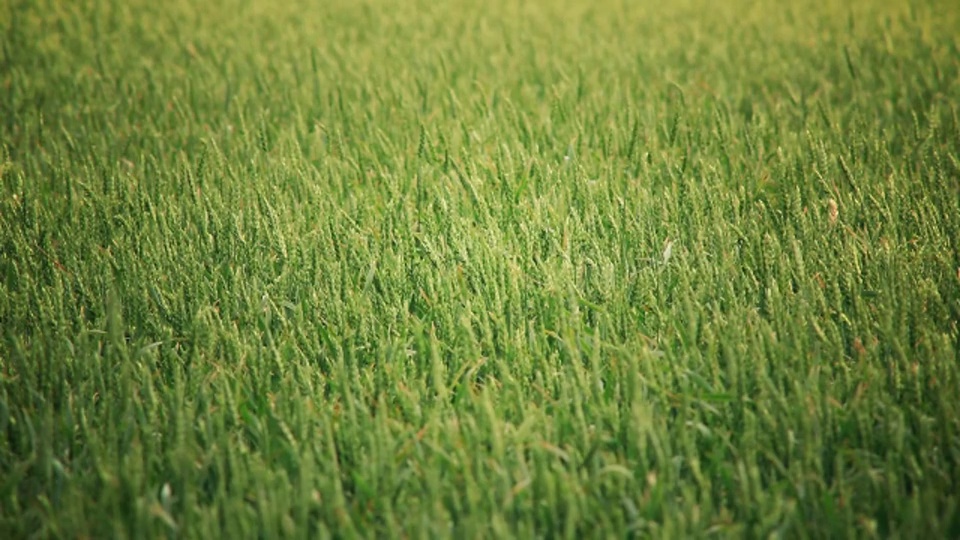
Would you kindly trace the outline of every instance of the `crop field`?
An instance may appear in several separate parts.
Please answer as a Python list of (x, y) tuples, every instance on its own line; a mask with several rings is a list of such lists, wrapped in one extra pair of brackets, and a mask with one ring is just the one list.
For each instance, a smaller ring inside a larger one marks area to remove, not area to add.
[(945, 0), (673, 0), (323, 0), (0, 0), (0, 538), (960, 538), (960, 4)]

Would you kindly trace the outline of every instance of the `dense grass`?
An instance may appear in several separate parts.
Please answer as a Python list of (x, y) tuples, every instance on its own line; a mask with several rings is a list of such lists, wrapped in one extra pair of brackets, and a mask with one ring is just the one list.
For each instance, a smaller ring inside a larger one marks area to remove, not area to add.
[(960, 537), (960, 8), (948, 1), (760, 2), (561, 0), (299, 2), (283, 1), (0, 0), (0, 431), (0, 537), (558, 537), (613, 536)]

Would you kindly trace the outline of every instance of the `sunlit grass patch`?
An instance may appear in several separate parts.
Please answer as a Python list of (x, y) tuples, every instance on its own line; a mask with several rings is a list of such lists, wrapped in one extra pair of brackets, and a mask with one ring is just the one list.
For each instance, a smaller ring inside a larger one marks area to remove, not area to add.
[(680, 2), (398, 2), (322, 3), (221, 0), (212, 3), (18, 2), (0, 8), (0, 431), (0, 537), (437, 537), (960, 536), (960, 440), (957, 320), (960, 315), (959, 11), (945, 2), (862, 0), (849, 5)]

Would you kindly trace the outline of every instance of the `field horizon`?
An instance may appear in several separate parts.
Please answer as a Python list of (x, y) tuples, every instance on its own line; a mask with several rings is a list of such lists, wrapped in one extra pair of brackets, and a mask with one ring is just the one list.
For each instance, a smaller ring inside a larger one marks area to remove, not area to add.
[(936, 0), (771, 3), (751, 1), (497, 0), (488, 3), (375, 0), (356, 2), (4, 0), (0, 7), (0, 538), (352, 538), (356, 537), (959, 538), (960, 527), (960, 7)]

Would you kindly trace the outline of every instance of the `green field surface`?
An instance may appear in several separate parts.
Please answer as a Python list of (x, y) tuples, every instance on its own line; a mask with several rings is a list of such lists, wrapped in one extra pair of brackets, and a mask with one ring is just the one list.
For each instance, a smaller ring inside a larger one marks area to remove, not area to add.
[(0, 538), (960, 538), (960, 4), (945, 0), (676, 0), (329, 0), (0, 0)]

